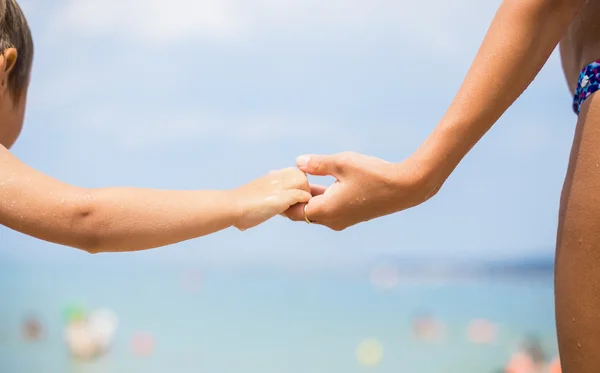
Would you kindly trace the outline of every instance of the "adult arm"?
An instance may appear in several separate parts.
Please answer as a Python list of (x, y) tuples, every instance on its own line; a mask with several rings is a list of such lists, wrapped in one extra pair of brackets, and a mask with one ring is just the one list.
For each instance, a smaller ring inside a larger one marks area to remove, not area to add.
[[(533, 81), (565, 33), (569, 25), (583, 4), (585, 0), (504, 0), (499, 8), (479, 50), (458, 93), (440, 122), (423, 144), (411, 157), (399, 164), (394, 164), (375, 158), (353, 153), (344, 153), (333, 155), (306, 155), (298, 158), (297, 165), (305, 172), (316, 175), (333, 175), (338, 181), (328, 189), (313, 185), (314, 198), (307, 205), (306, 212), (309, 219), (339, 231), (360, 222), (396, 212), (422, 203), (435, 194), (462, 159)], [(293, 220), (304, 221), (304, 208), (294, 207), (286, 213)]]
[(443, 182), (470, 150), (517, 99), (531, 83), (544, 65), (566, 31), (569, 25), (583, 4), (585, 0), (504, 0), (498, 10), (483, 42), (459, 91), (443, 118), (415, 155), (421, 164), (431, 173), (431, 179), (436, 184)]

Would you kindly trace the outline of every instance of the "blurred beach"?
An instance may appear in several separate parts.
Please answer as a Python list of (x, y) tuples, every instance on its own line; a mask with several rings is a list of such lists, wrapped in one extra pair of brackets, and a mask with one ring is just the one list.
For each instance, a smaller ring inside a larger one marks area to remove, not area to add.
[[(47, 244), (0, 226), (0, 373), (365, 373), (548, 373), (527, 369), (534, 357), (546, 364), (556, 359), (552, 266), (560, 194), (570, 154), (574, 120), (556, 52), (531, 86), (462, 162), (437, 196), (419, 207), (359, 225), (342, 233), (277, 219), (241, 234), (233, 229), (163, 249), (134, 254), (88, 255), (73, 249)], [(19, 0), (34, 34), (36, 48), (24, 131), (12, 152), (25, 163), (58, 180), (82, 187), (132, 186), (165, 189), (232, 189), (273, 169), (294, 166), (296, 157), (307, 152), (329, 154), (350, 150), (398, 162), (411, 155), (436, 126), (457, 91), (501, 1), (416, 2), (398, 1), (267, 1)], [(430, 260), (446, 254), (464, 259), (461, 263)], [(311, 182), (328, 185), (333, 178), (311, 178)], [(473, 255), (497, 260), (473, 262)], [(507, 371), (510, 360), (522, 368)], [(525, 258), (543, 250), (544, 258)], [(389, 256), (419, 256), (413, 260)]]
[[(270, 271), (209, 271), (191, 267), (146, 265), (131, 267), (103, 265), (85, 266), (2, 265), (0, 285), (0, 371), (5, 373), (122, 372), (271, 372), (275, 373), (340, 372), (499, 373), (529, 335), (538, 339), (549, 362), (557, 353), (554, 320), (552, 271), (537, 271), (534, 276), (506, 269), (507, 276), (480, 275), (476, 276), (409, 276), (396, 266), (387, 265), (369, 272), (339, 275), (334, 273), (305, 275)], [(65, 327), (74, 307), (85, 313), (100, 308), (111, 310), (119, 319), (110, 350), (96, 358), (84, 360), (73, 357), (65, 343)], [(31, 320), (38, 322), (37, 328), (31, 325)], [(27, 330), (35, 337), (27, 339)]]

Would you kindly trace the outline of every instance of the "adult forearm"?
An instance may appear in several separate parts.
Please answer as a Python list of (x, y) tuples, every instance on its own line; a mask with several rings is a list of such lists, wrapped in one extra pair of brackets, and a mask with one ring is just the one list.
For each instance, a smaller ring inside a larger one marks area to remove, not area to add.
[(584, 0), (505, 0), (499, 8), (471, 67), (459, 91), (443, 118), (415, 155), (424, 168), (430, 171), (434, 179), (443, 182), (452, 172), (462, 159), (523, 92), (535, 78), (559, 42), (574, 17), (583, 4)]

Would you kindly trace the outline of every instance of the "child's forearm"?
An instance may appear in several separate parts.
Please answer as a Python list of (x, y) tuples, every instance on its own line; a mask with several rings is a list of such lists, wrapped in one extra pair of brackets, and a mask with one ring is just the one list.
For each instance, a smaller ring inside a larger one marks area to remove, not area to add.
[(51, 242), (74, 247), (93, 253), (142, 250), (163, 246), (206, 235), (232, 226), (238, 216), (234, 200), (227, 192), (211, 191), (166, 191), (130, 188), (117, 188), (88, 190), (62, 185), (53, 186), (50, 182), (45, 184), (47, 189), (38, 188), (34, 189), (21, 188), (20, 197), (16, 202), (2, 199), (3, 209), (14, 209), (12, 214), (4, 214), (6, 218), (5, 225), (22, 233)]
[(564, 34), (570, 23), (585, 0), (505, 0), (500, 7), (473, 63), (457, 95), (440, 123), (415, 154), (421, 165), (432, 174), (432, 179), (442, 183), (452, 172), (461, 160), (523, 92), (539, 72)]
[(210, 234), (234, 225), (239, 215), (239, 209), (232, 191), (168, 191), (132, 188), (108, 188), (84, 191), (82, 203), (73, 204), (78, 210), (71, 214), (73, 221), (70, 225), (71, 231), (64, 232), (63, 238), (74, 233), (82, 239), (85, 246), (82, 248), (90, 252), (106, 252), (143, 250), (172, 244)]
[(78, 248), (91, 252), (143, 250), (171, 244), (205, 235), (234, 225), (240, 213), (240, 206), (234, 192), (208, 191), (165, 191), (133, 188), (85, 189), (63, 183), (39, 172), (22, 163), (0, 145), (0, 224), (28, 235), (51, 242)]
[(36, 238), (85, 250), (91, 253), (104, 252), (143, 250), (176, 243), (205, 235), (233, 226), (241, 230), (252, 228), (287, 210), (292, 205), (308, 202), (311, 196), (308, 180), (305, 174), (296, 167), (272, 171), (268, 174), (230, 191), (167, 191), (132, 188), (84, 189), (69, 185), (49, 177), (25, 165), (0, 145), (0, 224)]

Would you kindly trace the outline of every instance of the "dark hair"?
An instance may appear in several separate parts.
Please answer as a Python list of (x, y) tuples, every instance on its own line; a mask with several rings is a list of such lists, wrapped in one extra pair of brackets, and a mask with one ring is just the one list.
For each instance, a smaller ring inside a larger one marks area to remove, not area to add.
[(0, 52), (2, 53), (9, 48), (16, 48), (18, 55), (17, 60), (10, 74), (8, 81), (8, 89), (14, 100), (18, 101), (26, 90), (29, 82), (29, 77), (33, 61), (34, 49), (31, 33), (26, 19), (19, 5), (16, 0), (0, 0)]

